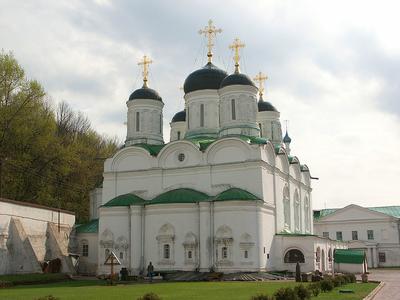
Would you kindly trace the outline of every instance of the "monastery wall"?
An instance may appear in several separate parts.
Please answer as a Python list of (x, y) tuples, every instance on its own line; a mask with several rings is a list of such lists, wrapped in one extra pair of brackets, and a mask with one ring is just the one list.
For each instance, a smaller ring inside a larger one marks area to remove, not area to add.
[[(75, 222), (75, 215), (66, 211), (61, 211), (43, 206), (22, 202), (5, 199), (0, 199), (0, 274), (15, 273), (41, 272), (39, 263), (47, 259), (54, 259), (53, 254), (58, 253), (65, 255), (69, 243), (65, 244), (65, 239), (69, 239), (70, 232)], [(58, 219), (62, 229), (60, 234), (56, 233), (52, 235), (55, 239), (51, 239), (49, 230), (54, 231), (49, 228), (50, 224), (58, 224)]]

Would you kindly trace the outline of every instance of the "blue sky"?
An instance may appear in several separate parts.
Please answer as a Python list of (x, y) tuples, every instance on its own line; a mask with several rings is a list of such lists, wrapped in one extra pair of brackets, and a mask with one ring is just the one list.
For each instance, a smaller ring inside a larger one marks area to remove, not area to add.
[(126, 101), (130, 93), (141, 85), (140, 71), (136, 63), (145, 53), (155, 61), (151, 66), (149, 85), (159, 91), (165, 103), (164, 116), (164, 138), (169, 139), (169, 123), (174, 113), (183, 108), (183, 94), (180, 88), (188, 74), (206, 63), (205, 40), (197, 33), (211, 18), (223, 31), (216, 40), (214, 63), (229, 72), (233, 71), (232, 54), (227, 47), (236, 36), (246, 43), (242, 56), (241, 71), (253, 77), (260, 70), (268, 75), (266, 97), (281, 113), (281, 120), (288, 120), (293, 154), (310, 167), (312, 175), (321, 179), (313, 183), (314, 208), (339, 207), (352, 203), (371, 206), (400, 204), (400, 190), (397, 186), (400, 180), (400, 40), (398, 36), (400, 5), (395, 1), (219, 1), (114, 1), (110, 0), (64, 1), (28, 1), (0, 0), (0, 47), (13, 53), (26, 70), (29, 77), (37, 79), (43, 84), (55, 103), (63, 100), (87, 114), (96, 130), (107, 135), (119, 137), (122, 142), (126, 133)]

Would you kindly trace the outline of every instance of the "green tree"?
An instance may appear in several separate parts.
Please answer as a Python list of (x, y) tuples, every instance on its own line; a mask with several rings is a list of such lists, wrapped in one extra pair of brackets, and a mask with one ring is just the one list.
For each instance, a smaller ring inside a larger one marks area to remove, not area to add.
[(37, 81), (26, 79), (24, 71), (12, 54), (1, 52), (0, 57), (0, 197), (6, 197), (12, 199), (37, 203), (59, 208), (69, 209), (75, 212), (79, 220), (84, 220), (88, 218), (89, 198), (89, 191), (101, 184), (104, 158), (111, 156), (117, 150), (116, 141), (99, 135), (91, 127), (89, 120), (79, 112), (75, 112), (64, 102), (60, 103), (56, 109), (52, 109), (49, 99), (43, 88)]

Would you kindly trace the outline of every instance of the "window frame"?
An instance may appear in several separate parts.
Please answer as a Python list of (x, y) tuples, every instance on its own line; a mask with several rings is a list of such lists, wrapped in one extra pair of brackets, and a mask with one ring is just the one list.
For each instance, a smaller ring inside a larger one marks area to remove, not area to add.
[(232, 121), (235, 120), (236, 120), (236, 106), (235, 99), (231, 99), (231, 117)]
[[(341, 241), (343, 241), (343, 232), (341, 231), (336, 231), (336, 240)], [(340, 234), (340, 239), (339, 237)]]
[(374, 240), (374, 230), (367, 230), (367, 239), (370, 240)]
[(82, 257), (88, 257), (89, 255), (89, 245), (87, 243), (83, 243), (85, 244), (82, 244)]
[(354, 230), (352, 232), (352, 240), (358, 240), (358, 231)]
[(204, 118), (204, 104), (200, 104), (200, 127), (204, 127), (205, 122), (203, 121), (205, 121)]
[(168, 244), (164, 244), (163, 247), (163, 259), (166, 259), (167, 260), (171, 258), (171, 246)]
[(140, 131), (140, 112), (137, 111), (135, 115), (135, 121), (136, 129), (135, 127), (137, 133), (138, 132)]

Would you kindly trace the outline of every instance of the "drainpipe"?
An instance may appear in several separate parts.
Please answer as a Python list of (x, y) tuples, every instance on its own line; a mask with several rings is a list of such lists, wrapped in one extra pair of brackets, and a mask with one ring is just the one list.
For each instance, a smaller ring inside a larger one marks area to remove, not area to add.
[(210, 236), (211, 252), (211, 256), (210, 254), (211, 260), (211, 267), (214, 268), (214, 261), (215, 261), (214, 257), (215, 253), (214, 244), (214, 203), (212, 200), (210, 203)]
[(131, 271), (132, 267), (131, 257), (132, 245), (132, 236), (131, 238), (132, 232), (132, 206), (129, 206), (129, 240), (128, 257), (129, 271)]
[(201, 232), (201, 217), (200, 206), (200, 202), (197, 202), (198, 208), (198, 270), (200, 270), (201, 266), (201, 246), (200, 248), (201, 244), (200, 240)]
[(144, 268), (145, 270), (144, 261), (144, 254), (145, 249), (144, 245), (145, 241), (145, 232), (144, 228), (145, 224), (145, 219), (144, 212), (145, 208), (144, 204), (141, 208), (141, 258), (140, 269), (143, 275), (144, 273)]

